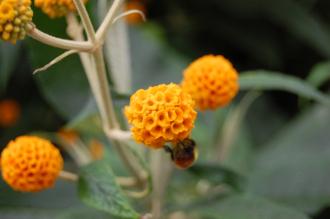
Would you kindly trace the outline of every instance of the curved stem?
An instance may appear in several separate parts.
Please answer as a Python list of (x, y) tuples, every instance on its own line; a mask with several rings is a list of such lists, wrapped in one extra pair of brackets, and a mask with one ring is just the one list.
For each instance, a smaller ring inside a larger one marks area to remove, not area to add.
[(91, 51), (94, 47), (92, 43), (88, 41), (80, 42), (82, 41), (74, 41), (55, 37), (50, 35), (43, 32), (38, 29), (31, 23), (32, 24), (28, 24), (28, 35), (36, 40), (48, 45), (58, 48), (69, 50), (75, 50), (83, 52), (87, 52)]

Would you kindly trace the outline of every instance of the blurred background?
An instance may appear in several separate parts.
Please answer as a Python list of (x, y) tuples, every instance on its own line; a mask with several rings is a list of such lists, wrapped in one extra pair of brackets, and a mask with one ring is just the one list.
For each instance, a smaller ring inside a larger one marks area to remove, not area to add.
[[(303, 79), (309, 78), (312, 72), (323, 71), (323, 80), (316, 86), (325, 93), (329, 92), (330, 56), (330, 0), (225, 0), (182, 1), (170, 0), (131, 0), (135, 7), (144, 11), (147, 18), (147, 23), (136, 17), (127, 20), (132, 63), (133, 83), (131, 91), (161, 82), (180, 82), (182, 71), (188, 63), (205, 54), (222, 54), (230, 60), (239, 72), (258, 69), (265, 69), (299, 77)], [(90, 99), (90, 94), (85, 77), (80, 70), (70, 71), (74, 66), (79, 65), (78, 57), (70, 57), (46, 72), (33, 76), (32, 73), (35, 68), (44, 65), (58, 54), (59, 50), (53, 50), (30, 39), (28, 39), (15, 45), (0, 42), (0, 146), (4, 147), (10, 139), (22, 134), (37, 131), (53, 132), (60, 129), (77, 115)], [(244, 128), (249, 130), (249, 140), (256, 149), (268, 143), (274, 135), (297, 119), (301, 114), (311, 110), (315, 103), (303, 100), (296, 95), (281, 91), (270, 91), (265, 93), (253, 104), (246, 117)], [(316, 219), (325, 219), (330, 217), (330, 210), (326, 207), (330, 197), (330, 193), (328, 197), (322, 197), (315, 202), (292, 204), (291, 200), (283, 199), (299, 209), (303, 209)], [(38, 28), (54, 35), (65, 36), (64, 29), (65, 19), (51, 20), (36, 10), (34, 20)], [(319, 193), (323, 193), (322, 187), (329, 179), (320, 179)], [(328, 136), (329, 131), (320, 128), (319, 136)], [(304, 126), (317, 129), (319, 125), (305, 122)], [(199, 133), (204, 144), (208, 144), (208, 137)], [(329, 146), (330, 139), (326, 137), (323, 142)], [(300, 202), (304, 197), (294, 196)], [(90, 11), (94, 10), (93, 5), (89, 4)], [(204, 116), (208, 118), (211, 113), (207, 112)], [(127, 102), (119, 100), (119, 105)], [(329, 164), (330, 156), (324, 164)], [(293, 123), (298, 127), (300, 123)], [(303, 180), (299, 178), (299, 184)]]

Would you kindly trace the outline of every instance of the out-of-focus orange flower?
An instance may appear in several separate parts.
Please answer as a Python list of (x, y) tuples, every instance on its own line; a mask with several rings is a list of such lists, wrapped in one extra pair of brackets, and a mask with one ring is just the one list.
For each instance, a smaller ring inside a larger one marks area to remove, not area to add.
[[(34, 3), (35, 6), (39, 8), (46, 14), (51, 18), (57, 18), (62, 17), (66, 15), (71, 12), (75, 12), (76, 10), (73, 0), (35, 0)], [(84, 3), (88, 2), (86, 1), (88, 0), (83, 0)]]
[(0, 101), (0, 127), (9, 127), (15, 124), (19, 118), (20, 116), (20, 107), (18, 103), (14, 100), (10, 99), (8, 99)]
[(89, 145), (89, 149), (92, 156), (94, 160), (97, 160), (102, 159), (102, 158), (104, 154), (104, 145), (99, 141), (95, 139), (92, 139)]
[(69, 129), (68, 129), (62, 128), (64, 129), (60, 129), (57, 133), (58, 137), (62, 140), (63, 140), (68, 143), (71, 144), (77, 141), (79, 137), (77, 132), (73, 130)]
[(184, 71), (184, 77), (181, 84), (184, 91), (188, 92), (192, 97), (195, 101), (198, 109), (201, 110), (215, 109), (227, 105), (236, 95), (239, 89), (238, 78), (238, 74), (237, 72), (229, 60), (220, 55), (206, 55), (191, 63)]
[[(144, 14), (146, 13), (146, 9), (143, 3), (139, 1), (133, 0), (129, 1), (125, 4), (125, 11), (134, 10), (138, 10), (144, 13)], [(142, 22), (143, 20), (143, 19), (140, 14), (134, 13), (135, 14), (131, 14), (127, 16), (126, 17), (126, 21), (130, 24), (138, 24)]]

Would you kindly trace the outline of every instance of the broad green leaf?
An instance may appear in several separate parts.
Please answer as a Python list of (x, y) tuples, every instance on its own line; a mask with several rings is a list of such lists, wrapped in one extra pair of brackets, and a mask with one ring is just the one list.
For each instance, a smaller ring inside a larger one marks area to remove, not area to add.
[(4, 91), (6, 88), (7, 83), (9, 79), (10, 75), (14, 69), (14, 68), (17, 63), (19, 57), (19, 53), (21, 48), (20, 43), (13, 45), (9, 43), (0, 42), (0, 92)]
[(79, 195), (82, 201), (86, 204), (99, 210), (107, 212), (117, 217), (133, 219), (139, 218), (139, 214), (131, 207), (123, 194), (120, 188), (116, 182), (115, 177), (111, 168), (108, 161), (104, 160), (100, 160), (93, 163), (82, 168), (79, 179)]
[(244, 178), (227, 168), (221, 166), (217, 164), (199, 162), (199, 163), (194, 164), (193, 166), (188, 169), (189, 172), (196, 176), (200, 179), (203, 179), (208, 181), (215, 185), (220, 184), (227, 184), (237, 190), (241, 190), (241, 187), (244, 180)]
[(224, 199), (216, 203), (210, 203), (202, 208), (197, 210), (200, 213), (196, 214), (202, 217), (199, 218), (216, 219), (309, 219), (306, 215), (288, 207), (277, 204), (261, 198), (248, 195), (241, 195), (243, 196), (236, 195)]
[[(90, 92), (85, 74), (80, 62), (78, 55), (72, 55), (43, 72), (41, 72), (34, 76), (43, 95), (46, 99), (60, 115), (67, 119), (71, 118), (77, 114), (88, 100)], [(64, 51), (40, 43), (32, 39), (28, 40), (29, 46), (29, 50), (33, 69), (35, 69), (43, 66), (49, 62)], [(68, 38), (65, 32), (66, 30), (66, 23), (64, 19), (60, 19), (53, 20), (42, 14), (39, 9), (35, 9), (34, 21), (38, 28), (45, 32), (59, 37)]]
[(317, 88), (330, 79), (330, 62), (323, 62), (325, 63), (320, 63), (314, 66), (306, 79), (306, 81), (310, 83), (312, 85)]
[(330, 99), (325, 95), (304, 81), (300, 79), (293, 76), (283, 74), (278, 72), (274, 72), (262, 70), (254, 70), (256, 71), (241, 72), (239, 80), (241, 90), (281, 90), (291, 92), (303, 97), (312, 99), (327, 105), (330, 105)]
[(315, 212), (324, 206), (330, 205), (330, 176), (328, 171), (330, 164), (330, 143), (329, 139), (330, 119), (330, 110), (325, 107), (318, 106), (306, 112), (269, 141), (271, 141), (257, 155), (255, 165), (249, 176), (248, 191), (264, 196), (279, 202), (287, 204), (307, 212)]

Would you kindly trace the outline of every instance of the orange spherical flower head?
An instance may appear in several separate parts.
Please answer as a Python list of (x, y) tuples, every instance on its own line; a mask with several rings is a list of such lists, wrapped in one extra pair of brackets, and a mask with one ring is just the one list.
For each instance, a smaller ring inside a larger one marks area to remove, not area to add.
[(238, 79), (238, 73), (232, 65), (227, 59), (220, 55), (207, 55), (198, 59), (189, 65), (184, 71), (184, 77), (181, 85), (183, 89), (190, 94), (196, 102), (196, 105), (199, 110), (215, 109), (226, 105), (235, 97), (237, 93), (239, 88)]
[[(125, 4), (125, 11), (134, 10), (138, 10), (142, 12), (144, 14), (146, 13), (146, 9), (143, 3), (138, 1), (133, 1), (131, 0)], [(138, 24), (142, 22), (143, 20), (143, 19), (140, 14), (136, 13), (134, 13), (127, 16), (126, 17), (126, 21), (130, 24)]]
[(0, 101), (0, 127), (5, 127), (3, 128), (9, 127), (15, 124), (17, 121), (20, 115), (20, 107), (18, 103), (15, 100), (8, 99)]
[(140, 89), (130, 97), (130, 105), (125, 107), (125, 114), (129, 122), (132, 126), (131, 130), (136, 141), (141, 142), (152, 148), (162, 148), (166, 142), (170, 142), (174, 143), (180, 140), (187, 138), (190, 134), (197, 114), (194, 108), (194, 102), (190, 95), (184, 92), (178, 85), (172, 83), (167, 85), (163, 84), (146, 89), (148, 90)]
[(58, 149), (49, 141), (35, 136), (20, 136), (10, 142), (2, 152), (1, 157), (1, 169), (3, 178), (6, 183), (15, 190), (25, 192), (36, 192), (47, 188), (52, 187), (59, 173), (63, 167), (63, 159)]
[(7, 41), (14, 43), (18, 40), (22, 40), (26, 36), (27, 24), (32, 21), (33, 13), (31, 6), (31, 0), (0, 0), (0, 36), (2, 40)]
[[(70, 12), (72, 12), (76, 11), (75, 5), (73, 1), (74, 0), (35, 0), (34, 2), (35, 6), (39, 8), (46, 14), (51, 18), (57, 18), (62, 17), (66, 15)], [(86, 1), (88, 0), (83, 0), (84, 3), (88, 2)]]

